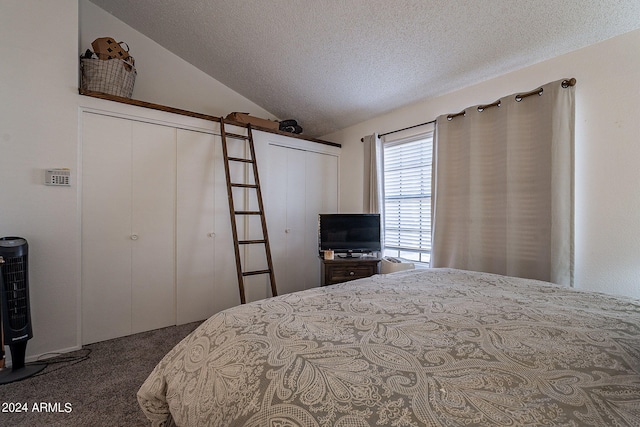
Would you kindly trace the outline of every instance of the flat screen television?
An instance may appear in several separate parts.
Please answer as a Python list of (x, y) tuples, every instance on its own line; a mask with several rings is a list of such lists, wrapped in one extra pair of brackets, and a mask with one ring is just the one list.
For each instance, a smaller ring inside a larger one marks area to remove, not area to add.
[(380, 214), (319, 214), (319, 251), (332, 250), (338, 254), (346, 254), (349, 256), (354, 253), (367, 253), (381, 251), (381, 225)]

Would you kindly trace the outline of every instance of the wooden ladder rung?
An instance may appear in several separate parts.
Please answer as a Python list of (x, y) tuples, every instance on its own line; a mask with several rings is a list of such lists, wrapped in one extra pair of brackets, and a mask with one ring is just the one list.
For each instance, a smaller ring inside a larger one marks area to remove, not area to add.
[(238, 243), (242, 245), (253, 244), (262, 244), (266, 243), (266, 240), (240, 240)]
[(225, 133), (226, 137), (229, 137), (235, 139), (239, 139), (246, 140), (250, 138), (248, 136), (232, 133)]
[(271, 272), (271, 270), (267, 269), (265, 270), (247, 271), (242, 273), (243, 276), (248, 276), (264, 274), (270, 274)]
[(232, 183), (231, 185), (232, 187), (245, 188), (257, 188), (258, 186), (254, 184), (246, 184), (236, 183)]
[(250, 159), (241, 158), (233, 157), (229, 157), (228, 160), (231, 161), (241, 162), (250, 163), (254, 163), (254, 161)]
[(234, 213), (237, 215), (262, 215), (262, 212), (260, 211), (235, 211)]

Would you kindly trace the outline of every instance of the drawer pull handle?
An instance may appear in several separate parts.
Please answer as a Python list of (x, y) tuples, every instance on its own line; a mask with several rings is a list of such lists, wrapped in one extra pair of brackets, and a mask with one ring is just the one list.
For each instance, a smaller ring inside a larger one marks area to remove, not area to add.
[(138, 239), (138, 235), (137, 234), (133, 234), (130, 236), (131, 240), (136, 240)]
[(350, 276), (354, 276), (355, 274), (356, 273), (352, 271), (350, 272), (349, 273)]

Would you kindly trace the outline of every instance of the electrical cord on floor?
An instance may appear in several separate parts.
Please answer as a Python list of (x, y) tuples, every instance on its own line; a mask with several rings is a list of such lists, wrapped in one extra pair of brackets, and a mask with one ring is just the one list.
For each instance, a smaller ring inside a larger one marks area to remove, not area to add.
[[(64, 353), (46, 353), (40, 356), (37, 361), (26, 364), (27, 365), (37, 365), (46, 364), (48, 368), (32, 376), (34, 377), (43, 376), (57, 371), (58, 370), (81, 363), (89, 359), (92, 351), (91, 349), (80, 349), (84, 354), (73, 356), (64, 356)], [(52, 365), (59, 365), (52, 369), (47, 369)], [(52, 358), (43, 360), (41, 359), (49, 356), (53, 356)], [(65, 365), (58, 366), (62, 364)]]

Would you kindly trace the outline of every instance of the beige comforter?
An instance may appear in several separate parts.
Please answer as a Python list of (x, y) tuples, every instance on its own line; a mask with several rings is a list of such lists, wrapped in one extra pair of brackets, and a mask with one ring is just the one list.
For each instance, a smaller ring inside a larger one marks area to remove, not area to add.
[(537, 281), (447, 269), (404, 272), (295, 293), (240, 306), (214, 315), (166, 355), (138, 391), (139, 405), (154, 425), (203, 426), (361, 427), (376, 426), (640, 426), (640, 301), (572, 290)]

